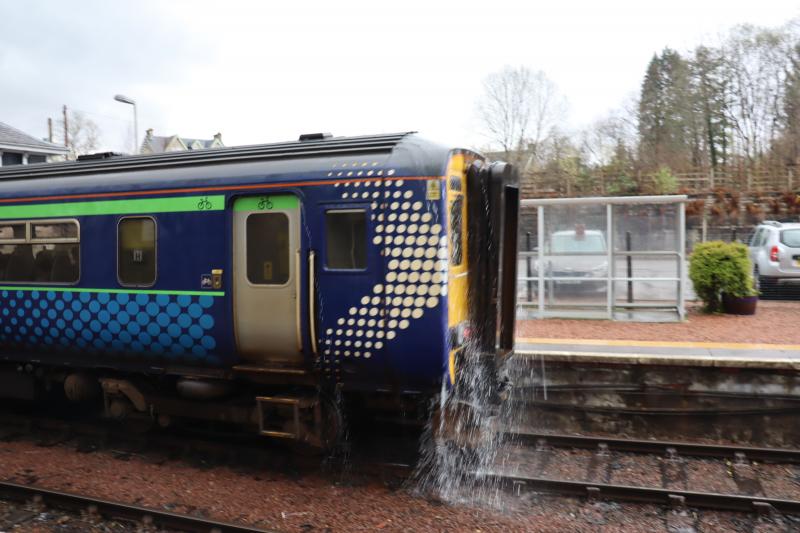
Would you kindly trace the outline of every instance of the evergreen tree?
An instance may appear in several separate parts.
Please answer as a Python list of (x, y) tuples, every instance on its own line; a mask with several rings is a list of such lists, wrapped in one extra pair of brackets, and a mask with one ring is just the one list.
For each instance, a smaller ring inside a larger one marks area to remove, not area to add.
[(695, 116), (699, 119), (698, 124), (702, 138), (700, 142), (702, 147), (700, 156), (694, 164), (698, 166), (709, 166), (716, 169), (727, 162), (729, 127), (726, 117), (726, 105), (728, 97), (728, 82), (723, 70), (724, 59), (719, 50), (709, 48), (701, 45), (695, 51), (694, 57), (691, 63), (693, 103)]
[(639, 109), (640, 157), (646, 168), (656, 168), (663, 164), (676, 168), (684, 168), (692, 165), (692, 147), (698, 137), (692, 105), (691, 80), (691, 72), (688, 62), (677, 52), (668, 48), (658, 56), (654, 56), (649, 65), (642, 86)]

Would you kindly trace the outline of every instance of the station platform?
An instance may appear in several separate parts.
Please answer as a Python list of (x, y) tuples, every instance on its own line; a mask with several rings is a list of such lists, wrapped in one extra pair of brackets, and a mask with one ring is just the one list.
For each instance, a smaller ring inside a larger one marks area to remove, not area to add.
[(516, 357), (542, 359), (549, 362), (637, 365), (736, 368), (786, 370), (800, 370), (800, 344), (735, 343), (731, 342), (693, 342), (622, 340), (545, 338), (520, 337), (516, 339), (515, 351)]

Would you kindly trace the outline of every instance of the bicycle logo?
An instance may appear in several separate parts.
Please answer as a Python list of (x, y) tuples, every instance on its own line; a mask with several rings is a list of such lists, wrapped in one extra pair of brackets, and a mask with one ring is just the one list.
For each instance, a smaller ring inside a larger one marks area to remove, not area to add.
[(274, 205), (269, 197), (261, 197), (257, 205), (257, 206), (259, 210), (263, 210), (265, 209), (269, 210), (273, 209)]
[(212, 207), (212, 203), (208, 200), (208, 197), (204, 197), (198, 202), (197, 206), (198, 210), (211, 210), (213, 206)]

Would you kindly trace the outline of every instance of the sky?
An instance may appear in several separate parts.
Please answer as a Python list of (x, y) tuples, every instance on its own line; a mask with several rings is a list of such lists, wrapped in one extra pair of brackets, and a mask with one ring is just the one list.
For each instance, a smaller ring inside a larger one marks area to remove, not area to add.
[(649, 59), (666, 46), (685, 52), (700, 44), (716, 44), (735, 25), (745, 23), (774, 28), (800, 15), (796, 0), (674, 0), (666, 2), (615, 0), (506, 1), (325, 1), (283, 2), (228, 0), (158, 1), (54, 0), (0, 1), (0, 120), (38, 137), (47, 136), (47, 117), (60, 120), (62, 104), (81, 112), (99, 125), (104, 149), (128, 152), (133, 149), (133, 107), (113, 101), (114, 94), (123, 94), (137, 101), (140, 140), (149, 127), (157, 134), (209, 139), (219, 131), (226, 146), (290, 140), (305, 132), (329, 132), (339, 136), (415, 130), (443, 143), (474, 147), (487, 145), (475, 110), (485, 76), (510, 64), (544, 71), (569, 103), (562, 130), (576, 130), (608, 114), (636, 95)]

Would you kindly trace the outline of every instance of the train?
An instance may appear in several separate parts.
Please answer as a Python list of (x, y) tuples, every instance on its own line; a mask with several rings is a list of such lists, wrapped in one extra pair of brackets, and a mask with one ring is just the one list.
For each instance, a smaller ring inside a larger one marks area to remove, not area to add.
[(265, 436), (322, 446), (337, 438), (347, 409), (409, 414), (444, 389), (458, 386), (460, 357), (467, 345), (491, 363), (507, 356), (513, 348), (519, 183), (514, 167), (470, 150), (437, 144), (410, 132), (353, 137), (307, 134), (292, 142), (148, 155), (95, 154), (72, 161), (0, 168), (0, 396), (22, 400), (42, 399), (97, 406), (103, 416), (114, 419), (144, 418), (164, 426), (180, 421), (233, 424)]

